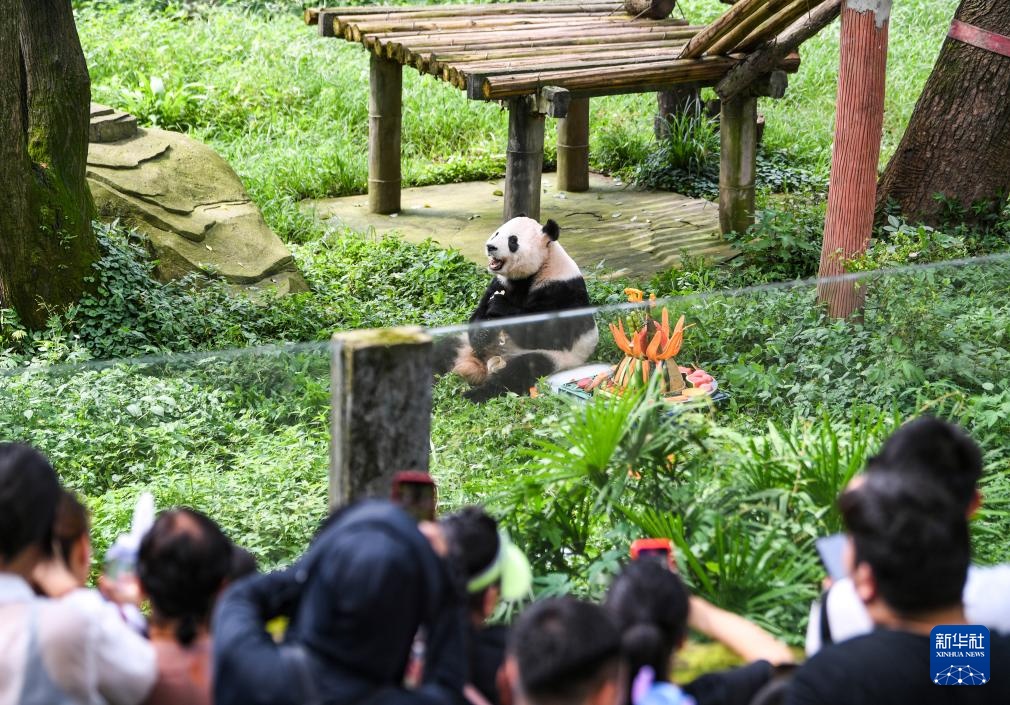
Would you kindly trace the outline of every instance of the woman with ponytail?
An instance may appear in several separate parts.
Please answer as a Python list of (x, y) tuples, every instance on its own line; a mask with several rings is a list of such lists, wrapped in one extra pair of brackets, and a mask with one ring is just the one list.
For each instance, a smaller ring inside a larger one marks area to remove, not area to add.
[[(617, 621), (622, 633), (622, 649), (629, 666), (629, 705), (747, 705), (773, 676), (773, 666), (793, 662), (788, 647), (754, 624), (739, 616), (718, 608), (699, 597), (691, 596), (678, 575), (663, 561), (641, 559), (627, 565), (612, 583), (605, 605)], [(670, 681), (673, 657), (684, 641), (689, 627), (729, 647), (748, 663), (743, 666), (726, 671), (704, 675), (681, 688)]]
[(52, 528), (52, 547), (50, 556), (35, 567), (32, 578), (37, 590), (73, 609), (86, 619), (88, 627), (87, 661), (90, 665), (89, 678), (95, 691), (90, 701), (115, 705), (138, 705), (150, 692), (156, 677), (155, 655), (151, 645), (123, 619), (118, 605), (106, 600), (98, 590), (86, 587), (91, 572), (92, 556), (89, 516), (87, 510), (73, 493), (61, 489)]
[(145, 705), (211, 705), (211, 659), (212, 649), (209, 621), (217, 597), (229, 575), (234, 547), (215, 522), (199, 512), (183, 508), (162, 513), (141, 542), (137, 570), (142, 592), (150, 602), (149, 636), (157, 654), (158, 680)]

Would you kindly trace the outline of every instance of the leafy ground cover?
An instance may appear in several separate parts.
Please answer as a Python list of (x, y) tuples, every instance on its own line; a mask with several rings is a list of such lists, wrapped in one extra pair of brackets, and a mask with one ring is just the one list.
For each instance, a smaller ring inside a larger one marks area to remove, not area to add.
[[(589, 281), (594, 304), (620, 304), (627, 283), (673, 298), (668, 305), (694, 322), (682, 357), (713, 372), (733, 397), (728, 405), (667, 418), (649, 397), (574, 407), (558, 397), (504, 398), (476, 407), (461, 400), (459, 380), (443, 379), (436, 387), (432, 461), (446, 507), (477, 500), (490, 503), (536, 558), (541, 591), (597, 592), (635, 534), (664, 534), (677, 540), (681, 569), (694, 588), (721, 605), (742, 611), (795, 642), (820, 576), (811, 540), (839, 527), (832, 498), (886, 433), (903, 418), (927, 410), (959, 419), (982, 441), (987, 453), (986, 510), (973, 529), (980, 561), (1010, 560), (1010, 458), (1001, 441), (1010, 433), (1009, 264), (1005, 259), (884, 276), (882, 270), (911, 263), (935, 263), (1005, 249), (1009, 231), (1003, 222), (978, 232), (956, 224), (935, 231), (891, 218), (867, 257), (854, 268), (867, 271), (868, 306), (862, 322), (836, 322), (822, 316), (809, 285), (741, 291), (735, 287), (810, 275), (818, 259), (837, 65), (837, 31), (830, 31), (808, 44), (786, 101), (761, 104), (769, 122), (761, 165), (765, 187), (757, 226), (736, 240), (743, 255), (719, 269), (699, 261), (644, 282)], [(301, 198), (361, 192), (365, 186), (366, 56), (358, 47), (316, 37), (286, 1), (184, 2), (95, 0), (77, 3), (79, 26), (91, 67), (96, 100), (130, 111), (147, 123), (186, 131), (210, 143), (232, 163), (273, 226), (289, 244), (313, 291), (280, 299), (236, 299), (218, 282), (153, 283), (142, 254), (118, 225), (101, 225), (103, 251), (94, 294), (39, 332), (25, 331), (9, 311), (0, 311), (0, 435), (36, 442), (52, 456), (67, 482), (89, 497), (100, 549), (124, 526), (137, 491), (151, 487), (162, 506), (184, 501), (209, 511), (270, 566), (300, 553), (324, 512), (328, 433), (328, 352), (323, 342), (333, 330), (409, 323), (437, 327), (465, 320), (488, 276), (454, 252), (325, 227), (299, 213)], [(501, 174), (506, 118), (495, 106), (468, 104), (459, 92), (408, 70), (405, 74), (405, 177), (417, 185)], [(712, 124), (699, 120), (678, 125), (679, 141), (656, 145), (651, 135), (652, 96), (627, 96), (595, 100), (592, 145), (597, 167), (664, 188), (709, 189), (718, 146)], [(895, 7), (884, 156), (894, 149), (956, 3), (913, 0)], [(707, 20), (725, 6), (700, 0), (684, 4), (692, 19)], [(624, 313), (611, 309), (600, 313), (600, 326)], [(148, 357), (105, 366), (95, 359)], [(598, 355), (612, 360), (617, 350), (604, 344)]]

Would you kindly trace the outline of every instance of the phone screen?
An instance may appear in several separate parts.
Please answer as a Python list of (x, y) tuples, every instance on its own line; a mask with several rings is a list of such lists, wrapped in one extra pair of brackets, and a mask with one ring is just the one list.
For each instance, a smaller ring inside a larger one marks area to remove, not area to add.
[(848, 572), (845, 565), (844, 552), (847, 539), (845, 534), (835, 534), (830, 536), (820, 538), (816, 540), (815, 545), (829, 577), (833, 580), (838, 580), (847, 577)]

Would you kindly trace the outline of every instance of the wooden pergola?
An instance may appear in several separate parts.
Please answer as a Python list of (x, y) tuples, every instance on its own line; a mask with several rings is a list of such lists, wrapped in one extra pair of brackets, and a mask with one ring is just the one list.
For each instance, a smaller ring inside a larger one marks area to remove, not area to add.
[(539, 218), (545, 116), (558, 118), (558, 189), (570, 191), (588, 190), (589, 100), (598, 96), (664, 90), (677, 85), (715, 86), (721, 100), (720, 222), (723, 232), (743, 232), (753, 220), (758, 96), (784, 96), (788, 73), (799, 69), (798, 45), (838, 15), (840, 0), (740, 0), (710, 26), (691, 26), (681, 19), (650, 19), (629, 15), (618, 0), (541, 0), (470, 5), (368, 6), (308, 9), (305, 23), (318, 26), (320, 34), (362, 44), (370, 52), (369, 148), (368, 204), (373, 213), (386, 214), (400, 211), (401, 166), (402, 66), (411, 66), (463, 90), (471, 100), (506, 102), (509, 111), (504, 220), (523, 213)]

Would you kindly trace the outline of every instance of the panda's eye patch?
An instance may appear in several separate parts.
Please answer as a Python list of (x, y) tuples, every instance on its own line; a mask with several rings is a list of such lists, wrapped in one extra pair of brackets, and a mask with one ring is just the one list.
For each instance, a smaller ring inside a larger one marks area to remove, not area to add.
[(515, 235), (511, 235), (508, 240), (508, 244), (510, 252), (515, 253), (519, 248), (518, 237)]

